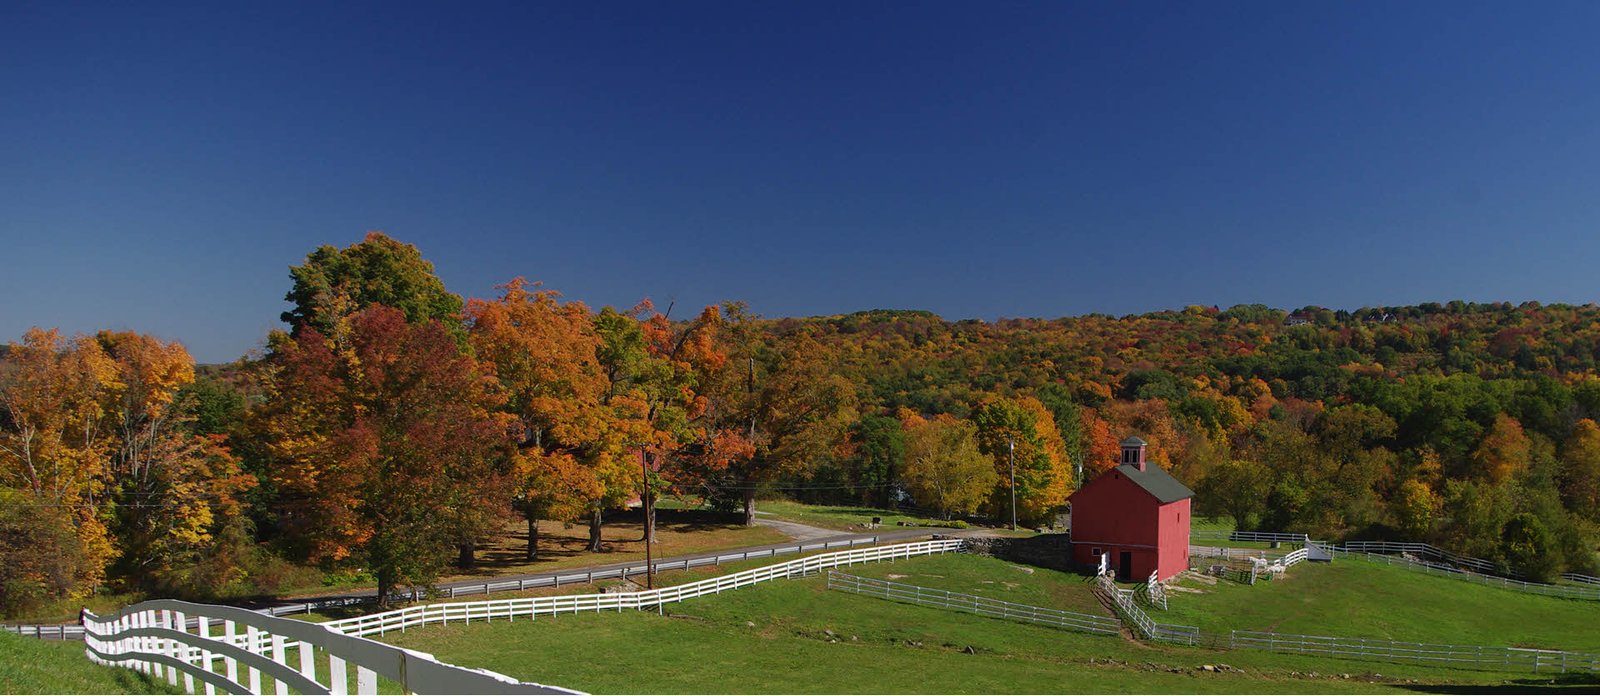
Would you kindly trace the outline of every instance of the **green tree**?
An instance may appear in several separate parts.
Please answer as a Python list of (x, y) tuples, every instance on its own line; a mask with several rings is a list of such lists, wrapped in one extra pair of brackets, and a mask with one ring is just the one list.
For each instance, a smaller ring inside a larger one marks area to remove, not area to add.
[(975, 511), (991, 493), (999, 479), (990, 460), (978, 451), (976, 441), (977, 429), (972, 423), (943, 414), (931, 420), (914, 416), (906, 421), (904, 479), (908, 489), (919, 505), (931, 506), (946, 519)]
[(1538, 517), (1530, 513), (1519, 513), (1511, 518), (1503, 528), (1503, 555), (1514, 570), (1536, 582), (1552, 582), (1559, 573), (1560, 561), (1556, 556), (1555, 540)]
[(1233, 519), (1237, 529), (1253, 529), (1267, 506), (1267, 498), (1273, 488), (1273, 471), (1261, 462), (1251, 459), (1243, 460), (1235, 459), (1221, 462), (1213, 466), (1199, 485), (1198, 498), (1204, 511), (1208, 514), (1225, 514)]
[(340, 344), (345, 330), (340, 322), (345, 318), (371, 305), (384, 305), (400, 311), (409, 323), (438, 320), (459, 343), (464, 339), (462, 324), (463, 300), (449, 292), (416, 247), (393, 239), (380, 232), (369, 232), (362, 242), (343, 249), (328, 245), (321, 246), (306, 257), (304, 264), (289, 269), (294, 285), (284, 298), (295, 306), (280, 317), (297, 337), (306, 327), (314, 328), (326, 338)]

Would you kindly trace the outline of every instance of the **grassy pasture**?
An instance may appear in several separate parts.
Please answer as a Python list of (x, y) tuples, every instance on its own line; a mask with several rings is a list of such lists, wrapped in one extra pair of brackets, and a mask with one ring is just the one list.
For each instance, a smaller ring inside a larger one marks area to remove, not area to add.
[(37, 694), (60, 693), (85, 694), (109, 693), (148, 694), (182, 693), (181, 687), (174, 689), (163, 681), (157, 682), (133, 670), (99, 666), (85, 658), (83, 643), (75, 641), (49, 641), (21, 637), (0, 631), (0, 694)]
[(1169, 611), (1151, 613), (1157, 620), (1224, 632), (1234, 629), (1455, 644), (1600, 651), (1600, 602), (1553, 598), (1443, 578), (1356, 559), (1340, 559), (1331, 563), (1302, 563), (1291, 568), (1283, 578), (1250, 586), (1221, 580), (1214, 587), (1185, 580), (1182, 585), (1205, 593), (1170, 592)]
[[(1157, 692), (1356, 693), (1490, 687), (1524, 690), (1547, 683), (1529, 677), (1241, 650), (1229, 652), (1158, 646), (937, 610), (825, 590), (823, 578), (772, 582), (667, 607), (666, 616), (640, 612), (567, 615), (524, 621), (423, 628), (384, 638), (457, 664), (490, 669), (524, 679), (596, 692), (960, 693), (979, 692)], [(905, 575), (902, 581), (1025, 602), (1085, 610), (1080, 577), (1040, 570), (1028, 574), (1003, 561), (967, 556), (947, 556), (856, 566), (848, 572), (879, 577)], [(1239, 671), (1206, 672), (1203, 664), (1228, 663)], [(1592, 689), (1596, 683), (1575, 681), (1568, 686)]]

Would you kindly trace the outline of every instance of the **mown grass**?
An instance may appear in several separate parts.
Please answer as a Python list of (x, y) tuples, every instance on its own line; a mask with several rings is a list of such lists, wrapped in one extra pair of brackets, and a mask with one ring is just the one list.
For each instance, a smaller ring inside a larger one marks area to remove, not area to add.
[(1184, 580), (1180, 585), (1201, 590), (1205, 593), (1170, 592), (1169, 611), (1152, 613), (1159, 621), (1195, 626), (1214, 631), (1233, 629), (1454, 644), (1600, 651), (1600, 602), (1553, 598), (1433, 576), (1357, 559), (1340, 559), (1331, 563), (1304, 563), (1292, 567), (1283, 578), (1250, 586), (1223, 580), (1212, 586)]
[(149, 694), (182, 693), (181, 688), (170, 687), (163, 681), (158, 682), (134, 670), (96, 665), (86, 658), (83, 643), (75, 641), (49, 641), (21, 637), (0, 631), (0, 694), (44, 694), (61, 693), (84, 694), (110, 693)]
[(965, 554), (949, 554), (887, 563), (874, 563), (839, 569), (845, 573), (984, 597), (1021, 604), (1048, 607), (1083, 613), (1111, 616), (1094, 596), (1090, 578), (1072, 573), (996, 561), (990, 558)]
[[(773, 582), (666, 607), (666, 616), (643, 612), (579, 614), (525, 621), (416, 629), (384, 639), (463, 665), (491, 669), (523, 679), (595, 692), (723, 693), (734, 692), (826, 693), (1238, 692), (1273, 693), (1359, 692), (1493, 686), (1524, 690), (1534, 683), (1525, 676), (1269, 653), (1143, 646), (1117, 637), (1098, 636), (943, 611), (826, 590), (822, 578)], [(1071, 576), (1021, 572), (1001, 560), (949, 556), (851, 568), (853, 574), (907, 574), (925, 585), (941, 580), (954, 589), (987, 591), (1039, 603), (1073, 592)], [(1203, 665), (1223, 663), (1237, 669), (1219, 673), (1203, 670)], [(987, 573), (1001, 588), (977, 587)], [(1593, 689), (1595, 682), (1579, 682), (1572, 686)]]
[[(934, 531), (949, 530), (950, 522), (897, 511), (858, 506), (840, 505), (813, 505), (784, 500), (762, 500), (757, 503), (757, 514), (822, 528), (839, 530), (843, 532), (866, 532), (872, 517), (881, 518), (880, 529), (897, 529), (904, 526), (930, 528)], [(1015, 532), (1006, 529), (983, 527), (986, 533), (1014, 534), (1021, 536), (1030, 536), (1035, 533), (1030, 530), (1019, 530)]]

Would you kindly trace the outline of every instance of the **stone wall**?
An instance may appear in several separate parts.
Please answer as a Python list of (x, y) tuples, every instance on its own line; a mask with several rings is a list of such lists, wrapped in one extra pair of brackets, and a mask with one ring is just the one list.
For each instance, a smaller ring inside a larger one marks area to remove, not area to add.
[(1043, 534), (1038, 536), (1022, 538), (991, 536), (970, 536), (964, 538), (966, 552), (985, 555), (1008, 561), (1046, 568), (1069, 571), (1073, 570), (1070, 538), (1068, 534)]

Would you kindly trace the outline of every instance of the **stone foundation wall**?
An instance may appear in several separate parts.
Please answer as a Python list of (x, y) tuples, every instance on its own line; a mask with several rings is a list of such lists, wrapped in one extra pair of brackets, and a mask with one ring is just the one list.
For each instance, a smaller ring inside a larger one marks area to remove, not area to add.
[(1075, 570), (1072, 563), (1070, 538), (1068, 534), (1044, 534), (1033, 537), (1019, 538), (988, 536), (973, 536), (965, 538), (965, 550), (970, 553), (989, 556), (1008, 561), (1040, 567), (1069, 571)]

